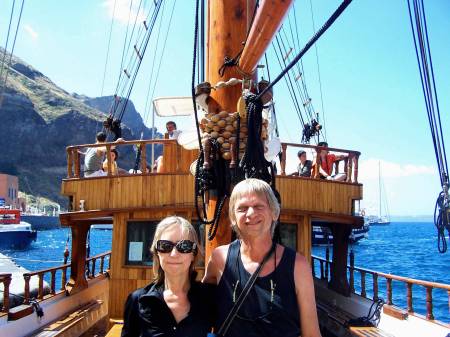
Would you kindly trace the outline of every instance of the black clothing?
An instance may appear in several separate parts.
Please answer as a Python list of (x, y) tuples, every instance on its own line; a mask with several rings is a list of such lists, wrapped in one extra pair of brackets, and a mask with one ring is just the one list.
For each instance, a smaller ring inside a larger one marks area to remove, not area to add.
[(302, 167), (301, 163), (298, 164), (297, 169), (298, 175), (304, 177), (309, 177), (311, 176), (312, 164), (311, 160), (306, 160), (304, 165)]
[[(230, 327), (225, 337), (261, 337), (265, 336), (276, 337), (297, 337), (301, 335), (299, 311), (295, 289), (294, 271), (296, 252), (290, 248), (284, 247), (283, 255), (276, 269), (268, 275), (263, 277), (258, 277), (250, 293), (247, 297)], [(244, 268), (240, 255), (240, 241), (236, 240), (230, 244), (224, 271), (219, 282), (216, 294), (217, 298), (217, 307), (218, 323), (218, 329), (227, 316), (246, 283), (251, 276)]]
[(124, 323), (121, 336), (124, 337), (195, 337), (206, 336), (210, 332), (214, 317), (215, 310), (213, 301), (214, 299), (215, 286), (210, 284), (205, 284), (198, 282), (193, 282), (188, 293), (188, 298), (190, 302), (190, 311), (184, 319), (177, 323), (171, 311), (164, 300), (163, 295), (164, 287), (151, 284), (143, 288), (138, 289), (129, 295), (125, 304)]

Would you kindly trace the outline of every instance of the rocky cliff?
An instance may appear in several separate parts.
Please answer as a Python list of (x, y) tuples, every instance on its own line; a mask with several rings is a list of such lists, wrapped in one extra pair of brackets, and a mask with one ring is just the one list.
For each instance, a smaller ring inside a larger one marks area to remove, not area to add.
[[(7, 173), (19, 176), (20, 190), (36, 196), (43, 196), (65, 205), (66, 201), (60, 194), (60, 180), (66, 176), (66, 153), (65, 148), (70, 145), (95, 143), (95, 133), (102, 129), (102, 123), (106, 116), (112, 100), (112, 96), (91, 98), (83, 95), (71, 94), (56, 85), (46, 76), (18, 58), (13, 56), (10, 64), (5, 67), (8, 72), (6, 85), (0, 81), (0, 132), (2, 136), (1, 140), (0, 173)], [(125, 139), (139, 139), (142, 131), (145, 139), (151, 138), (152, 131), (145, 126), (141, 117), (130, 100), (127, 105), (122, 123), (123, 129), (122, 134)], [(132, 166), (134, 154), (131, 146), (121, 150), (119, 165)], [(3, 49), (0, 48), (0, 59), (3, 59)], [(155, 131), (155, 138), (162, 136)], [(2, 78), (4, 79), (5, 69)]]

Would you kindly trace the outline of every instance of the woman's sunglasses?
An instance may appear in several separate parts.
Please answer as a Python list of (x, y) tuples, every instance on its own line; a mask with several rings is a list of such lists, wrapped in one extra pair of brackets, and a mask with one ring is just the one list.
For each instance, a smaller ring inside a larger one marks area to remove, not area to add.
[(161, 253), (168, 253), (172, 252), (173, 248), (176, 247), (177, 251), (181, 253), (194, 253), (194, 256), (197, 252), (197, 246), (193, 241), (189, 240), (181, 240), (177, 242), (173, 242), (168, 240), (158, 240), (156, 244), (156, 251), (160, 252)]

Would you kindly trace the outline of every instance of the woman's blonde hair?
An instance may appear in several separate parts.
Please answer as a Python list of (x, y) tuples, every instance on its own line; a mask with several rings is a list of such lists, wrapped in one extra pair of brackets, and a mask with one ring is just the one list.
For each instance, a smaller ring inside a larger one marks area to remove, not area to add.
[(201, 246), (195, 229), (189, 221), (181, 217), (177, 216), (170, 216), (165, 218), (160, 222), (158, 223), (150, 250), (153, 255), (153, 281), (157, 284), (163, 284), (165, 279), (164, 271), (161, 267), (159, 260), (158, 253), (156, 250), (156, 244), (166, 230), (174, 226), (179, 226), (182, 232), (183, 236), (187, 233), (187, 238), (195, 243), (197, 247), (197, 254), (194, 255), (194, 260), (190, 267), (190, 277), (194, 272), (194, 268), (197, 263), (198, 259), (203, 255), (203, 251)]
[[(242, 198), (243, 196), (248, 194), (253, 193), (261, 197), (266, 199), (271, 210), (274, 216), (274, 218), (278, 219), (280, 212), (280, 205), (272, 189), (269, 184), (262, 180), (251, 178), (239, 182), (234, 188), (230, 197), (229, 204), (229, 216), (232, 228), (240, 237), (240, 233), (241, 234), (238, 227), (236, 223), (235, 206), (238, 200)], [(277, 221), (273, 221), (271, 227), (271, 234), (273, 235)]]

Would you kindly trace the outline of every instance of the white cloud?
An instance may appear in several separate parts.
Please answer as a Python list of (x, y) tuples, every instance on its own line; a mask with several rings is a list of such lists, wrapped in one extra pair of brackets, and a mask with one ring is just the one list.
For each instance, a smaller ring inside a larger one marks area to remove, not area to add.
[(26, 24), (23, 26), (25, 30), (32, 39), (35, 40), (37, 39), (39, 35), (30, 25)]
[[(130, 11), (130, 0), (107, 0), (102, 4), (107, 10), (109, 17), (112, 18), (114, 14), (114, 19), (120, 23), (125, 25), (129, 22), (130, 25), (133, 25), (135, 20), (138, 9), (139, 4), (137, 1), (132, 3), (131, 14)], [(145, 16), (143, 12), (142, 5), (138, 14), (137, 22), (142, 22), (145, 20)]]
[(433, 175), (437, 174), (437, 170), (435, 166), (431, 165), (422, 165), (406, 164), (402, 164), (381, 160), (374, 158), (369, 158), (369, 159), (360, 161), (358, 170), (359, 174), (359, 178), (363, 180), (370, 179), (378, 179), (379, 174), (379, 170), (378, 166), (380, 161), (381, 169), (381, 173), (383, 178), (392, 178), (405, 177), (429, 175)]

